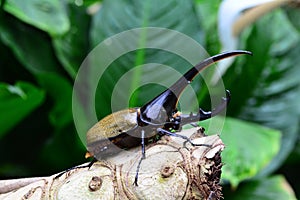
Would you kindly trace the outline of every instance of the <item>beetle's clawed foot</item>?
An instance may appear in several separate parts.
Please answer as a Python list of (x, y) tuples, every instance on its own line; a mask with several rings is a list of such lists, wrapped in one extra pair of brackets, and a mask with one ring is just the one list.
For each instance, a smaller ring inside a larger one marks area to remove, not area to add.
[(204, 144), (200, 144), (190, 143), (194, 146), (202, 146), (211, 148), (212, 146), (213, 145)]
[(135, 178), (134, 182), (133, 183), (134, 186), (138, 187), (137, 179)]
[(231, 99), (231, 94), (229, 90), (226, 90), (226, 98), (223, 98), (223, 101), (226, 102), (227, 105), (230, 101)]
[(222, 101), (216, 108), (211, 111), (207, 111), (207, 112), (203, 110), (200, 107), (199, 111), (200, 121), (205, 120), (217, 115), (223, 111), (227, 106), (230, 101), (231, 97), (231, 95), (229, 90), (226, 90), (226, 97), (224, 97), (223, 96)]
[(194, 143), (191, 139), (186, 139), (184, 143), (183, 144), (184, 147), (186, 147), (186, 143), (190, 143), (193, 147), (198, 146), (202, 146), (206, 147), (211, 148), (212, 146), (208, 144), (198, 144)]
[(226, 90), (226, 97), (223, 97), (222, 99), (222, 103), (219, 104), (211, 113), (211, 117), (212, 117), (218, 114), (224, 110), (227, 106), (229, 103), (231, 99), (231, 95), (229, 90)]
[(92, 166), (96, 161), (97, 161), (94, 157), (93, 160), (86, 165), (77, 166), (69, 168), (70, 169), (65, 170), (62, 172), (61, 172), (54, 177), (54, 179), (58, 179), (59, 178), (64, 174), (72, 170), (77, 169), (84, 168), (88, 168), (88, 171)]

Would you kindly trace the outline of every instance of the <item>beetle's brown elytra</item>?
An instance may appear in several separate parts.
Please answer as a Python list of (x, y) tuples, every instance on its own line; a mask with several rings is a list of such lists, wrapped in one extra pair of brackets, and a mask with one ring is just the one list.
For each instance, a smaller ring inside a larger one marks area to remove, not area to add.
[[(136, 123), (137, 115), (138, 113), (136, 108), (132, 108), (128, 109), (115, 112), (107, 116), (94, 125), (87, 133), (86, 137), (87, 139), (87, 149), (88, 151), (87, 155), (91, 156), (95, 156), (99, 158), (97, 155), (101, 156), (103, 158), (118, 152), (119, 149), (115, 146), (121, 141), (125, 133), (134, 128), (138, 126)], [(126, 143), (123, 145), (119, 144), (121, 149), (125, 149), (130, 147), (126, 147)], [(109, 149), (113, 147), (115, 149)], [(123, 136), (122, 135), (123, 132)]]
[(248, 51), (237, 50), (216, 55), (206, 59), (193, 67), (188, 71), (171, 86), (167, 89), (140, 108), (131, 108), (112, 113), (101, 120), (97, 123), (88, 131), (86, 136), (87, 140), (87, 157), (93, 156), (101, 159), (119, 152), (123, 149), (129, 149), (141, 145), (142, 147), (142, 158), (138, 164), (136, 175), (134, 182), (137, 186), (138, 177), (138, 173), (142, 159), (145, 159), (145, 146), (148, 142), (153, 141), (153, 137), (157, 135), (169, 135), (182, 138), (191, 143), (190, 139), (185, 136), (170, 132), (170, 129), (175, 131), (180, 129), (181, 125), (204, 120), (212, 117), (218, 114), (227, 107), (230, 97), (229, 91), (226, 91), (226, 97), (223, 97), (222, 101), (214, 110), (206, 112), (200, 108), (198, 113), (186, 115), (180, 113), (176, 109), (179, 97), (185, 88), (194, 78), (200, 71), (214, 63), (225, 58), (245, 54), (251, 55), (252, 53)]

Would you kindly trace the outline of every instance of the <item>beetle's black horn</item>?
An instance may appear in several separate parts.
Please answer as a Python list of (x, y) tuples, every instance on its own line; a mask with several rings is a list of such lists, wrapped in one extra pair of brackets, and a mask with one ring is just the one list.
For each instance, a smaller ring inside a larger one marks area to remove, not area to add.
[(163, 111), (167, 116), (171, 116), (173, 111), (175, 110), (177, 105), (178, 99), (185, 88), (194, 78), (201, 71), (214, 63), (226, 58), (239, 55), (246, 54), (252, 55), (250, 51), (237, 50), (236, 51), (232, 51), (219, 54), (208, 58), (196, 65), (187, 72), (177, 81), (169, 88), (149, 102), (142, 107), (141, 106), (140, 113), (141, 117), (144, 122), (149, 122), (157, 120), (161, 116)]

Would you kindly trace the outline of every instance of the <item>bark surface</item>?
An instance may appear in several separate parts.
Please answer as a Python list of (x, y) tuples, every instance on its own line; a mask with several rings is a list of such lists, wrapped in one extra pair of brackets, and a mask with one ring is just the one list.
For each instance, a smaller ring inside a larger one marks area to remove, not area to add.
[(83, 167), (75, 168), (62, 173), (58, 178), (57, 174), (47, 177), (28, 178), (0, 181), (0, 199), (36, 199), (40, 200), (49, 199), (57, 199), (61, 200), (72, 199), (72, 200), (81, 199), (166, 199), (170, 200), (175, 199), (206, 199), (213, 200), (222, 198), (220, 180), (222, 163), (220, 154), (225, 147), (218, 135), (205, 136), (201, 127), (180, 131), (179, 134), (188, 135), (195, 144), (203, 144), (210, 145), (210, 147), (202, 146), (193, 146), (179, 138), (164, 136), (159, 142), (146, 146), (146, 159), (142, 160), (138, 178), (138, 186), (133, 185), (136, 173), (137, 165), (142, 155), (140, 146), (129, 151), (123, 151), (116, 155), (106, 160), (95, 162), (91, 168)]

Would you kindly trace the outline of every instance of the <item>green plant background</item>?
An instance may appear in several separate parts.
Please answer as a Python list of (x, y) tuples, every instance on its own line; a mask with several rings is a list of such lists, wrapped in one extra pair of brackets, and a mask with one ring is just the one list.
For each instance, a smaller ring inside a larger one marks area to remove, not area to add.
[[(218, 54), (221, 48), (217, 32), (217, 12), (220, 1), (216, 0), (206, 1), (202, 0), (138, 1), (112, 0), (102, 1), (32, 0), (22, 1), (12, 0), (2, 1), (0, 13), (0, 173), (1, 179), (49, 175), (84, 162), (85, 148), (77, 135), (72, 116), (72, 88), (78, 68), (91, 49), (108, 37), (129, 29), (141, 27), (162, 27), (179, 31), (191, 37), (204, 46), (210, 55)], [(224, 167), (222, 176), (225, 199), (295, 199), (300, 193), (300, 188), (298, 168), (300, 164), (299, 131), (300, 65), (300, 38), (299, 9), (295, 7), (283, 7), (268, 13), (245, 30), (241, 36), (239, 49), (253, 51), (254, 57), (241, 57), (237, 59), (223, 77), (224, 85), (232, 92), (232, 101), (229, 106), (227, 119), (221, 136), (227, 147), (223, 154)], [(165, 52), (145, 51), (132, 52), (115, 61), (100, 81), (108, 87), (96, 94), (97, 110), (101, 107), (102, 112), (97, 114), (100, 119), (110, 113), (110, 96), (114, 85), (123, 72), (118, 66), (124, 66), (127, 71), (136, 65), (151, 62), (161, 63), (178, 69), (183, 66), (190, 67), (184, 60)], [(136, 91), (130, 102), (132, 106), (140, 106), (163, 89), (153, 85)], [(198, 95), (201, 106), (209, 109), (209, 102), (205, 90), (200, 88), (200, 80), (195, 80), (193, 86)], [(138, 77), (131, 84), (136, 84)], [(200, 123), (205, 127), (207, 122)]]

